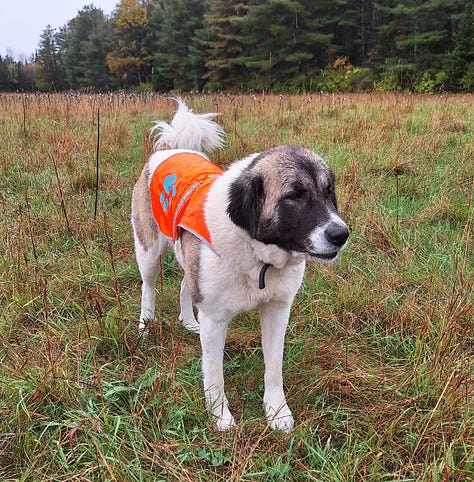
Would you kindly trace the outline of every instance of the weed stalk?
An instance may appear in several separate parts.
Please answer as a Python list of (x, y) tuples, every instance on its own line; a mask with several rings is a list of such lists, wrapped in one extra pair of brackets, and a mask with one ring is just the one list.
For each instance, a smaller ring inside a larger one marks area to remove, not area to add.
[(70, 225), (65, 204), (64, 196), (59, 176), (56, 162), (54, 158), (54, 156), (50, 155), (50, 159), (53, 165), (56, 179), (57, 183), (61, 206), (61, 209), (66, 223), (66, 227), (69, 234), (69, 235), (73, 235)]
[(96, 149), (96, 170), (95, 189), (95, 193), (94, 214), (94, 219), (98, 218), (97, 217), (98, 203), (99, 181), (99, 158), (100, 138), (100, 107), (97, 108), (97, 126)]

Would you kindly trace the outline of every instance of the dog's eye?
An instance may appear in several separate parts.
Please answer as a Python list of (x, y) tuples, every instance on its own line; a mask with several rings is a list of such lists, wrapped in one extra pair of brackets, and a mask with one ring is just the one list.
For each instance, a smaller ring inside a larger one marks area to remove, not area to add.
[(307, 191), (305, 188), (297, 188), (287, 194), (284, 199), (289, 200), (299, 200), (305, 198)]

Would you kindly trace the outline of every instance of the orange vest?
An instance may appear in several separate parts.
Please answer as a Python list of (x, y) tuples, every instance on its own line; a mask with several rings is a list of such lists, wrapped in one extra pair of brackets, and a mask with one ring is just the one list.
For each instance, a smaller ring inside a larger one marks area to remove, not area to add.
[(153, 214), (161, 232), (174, 241), (179, 237), (181, 228), (192, 233), (212, 249), (212, 241), (204, 217), (204, 204), (209, 189), (217, 177), (221, 175), (223, 171), (217, 166), (198, 153), (187, 152), (172, 154), (157, 167), (151, 179), (150, 188), (151, 201)]

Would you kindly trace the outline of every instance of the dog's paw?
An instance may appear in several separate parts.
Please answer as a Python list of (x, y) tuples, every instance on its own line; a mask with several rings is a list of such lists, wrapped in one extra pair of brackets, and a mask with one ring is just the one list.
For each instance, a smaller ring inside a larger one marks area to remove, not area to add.
[(231, 429), (235, 426), (235, 421), (228, 407), (228, 403), (227, 399), (224, 395), (220, 402), (211, 402), (208, 398), (207, 404), (211, 419), (215, 429), (221, 432), (224, 432)]
[(140, 321), (138, 328), (138, 335), (142, 336), (143, 335), (147, 335), (149, 332), (149, 322)]
[(269, 425), (272, 430), (280, 430), (286, 433), (290, 433), (293, 429), (295, 424), (291, 411), (286, 403), (275, 410), (273, 407), (266, 407), (266, 412), (267, 420)]
[(233, 417), (229, 411), (227, 409), (227, 414), (223, 416), (213, 416), (212, 418), (213, 424), (217, 431), (222, 432), (228, 431), (228, 430), (232, 429), (235, 425), (235, 421)]
[(142, 335), (145, 334), (145, 335), (149, 333), (153, 328), (153, 326), (155, 322), (153, 313), (151, 313), (147, 310), (144, 310), (141, 314), (139, 321), (138, 330), (138, 334)]
[(199, 334), (200, 330), (200, 328), (199, 324), (195, 318), (193, 317), (184, 317), (181, 313), (178, 318), (184, 328), (195, 333)]

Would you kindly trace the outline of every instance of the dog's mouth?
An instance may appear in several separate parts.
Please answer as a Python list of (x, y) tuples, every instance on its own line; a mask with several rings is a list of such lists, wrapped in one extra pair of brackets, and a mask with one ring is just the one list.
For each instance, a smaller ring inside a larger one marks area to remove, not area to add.
[(327, 262), (332, 261), (338, 256), (339, 252), (340, 251), (332, 251), (334, 252), (324, 253), (306, 252), (307, 256), (313, 260)]
[(318, 262), (323, 263), (331, 262), (337, 258), (340, 251), (338, 248), (333, 251), (323, 253), (309, 250), (307, 249), (303, 249), (299, 250), (291, 251), (293, 256), (304, 258), (308, 261), (314, 261)]

